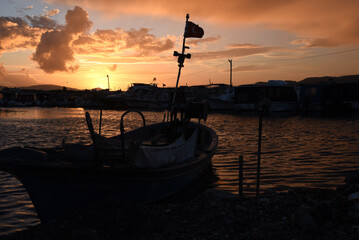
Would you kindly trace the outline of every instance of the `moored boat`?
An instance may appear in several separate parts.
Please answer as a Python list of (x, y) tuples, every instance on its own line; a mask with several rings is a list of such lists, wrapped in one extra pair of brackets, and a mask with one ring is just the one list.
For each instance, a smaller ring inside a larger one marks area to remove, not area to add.
[(271, 80), (264, 84), (255, 84), (243, 85), (236, 87), (236, 98), (234, 108), (240, 111), (258, 111), (261, 109), (270, 112), (274, 113), (279, 112), (293, 112), (297, 111), (298, 105), (298, 99), (297, 94), (294, 87), (288, 84), (284, 81), (277, 80), (277, 81)]
[[(97, 142), (93, 144), (84, 146), (78, 144), (64, 145), (64, 148), (58, 149), (11, 148), (0, 151), (0, 170), (11, 173), (21, 181), (29, 195), (42, 222), (47, 222), (57, 217), (89, 204), (111, 199), (129, 201), (139, 203), (150, 203), (164, 199), (177, 193), (191, 184), (208, 171), (211, 165), (211, 159), (217, 146), (218, 138), (214, 131), (203, 125), (191, 122), (187, 122), (186, 126), (179, 122), (176, 128), (169, 122), (164, 122), (142, 127), (121, 135), (106, 139), (95, 134)], [(163, 133), (168, 133), (176, 129), (183, 128), (182, 133), (170, 142), (171, 136)], [(121, 148), (121, 139), (124, 139), (124, 149)]]

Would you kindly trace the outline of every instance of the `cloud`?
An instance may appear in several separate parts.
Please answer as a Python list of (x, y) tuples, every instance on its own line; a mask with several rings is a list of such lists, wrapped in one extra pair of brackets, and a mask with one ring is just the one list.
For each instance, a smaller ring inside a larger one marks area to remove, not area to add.
[(316, 38), (318, 39), (298, 39), (291, 42), (292, 45), (301, 45), (306, 48), (317, 47), (334, 47), (340, 45), (340, 43), (332, 39), (320, 38)]
[(32, 16), (26, 15), (25, 18), (29, 21), (31, 26), (34, 28), (48, 29), (48, 30), (52, 29), (56, 29), (61, 27), (56, 21), (52, 19), (48, 16), (42, 15), (44, 16)]
[(57, 71), (63, 71), (72, 72), (77, 70), (79, 66), (75, 58), (75, 54), (84, 54), (88, 55), (95, 54), (103, 56), (110, 54), (114, 54), (129, 58), (153, 56), (173, 48), (176, 38), (175, 36), (168, 36), (159, 38), (150, 33), (150, 29), (145, 28), (125, 30), (118, 28), (114, 30), (102, 30), (100, 29), (89, 35), (89, 30), (92, 25), (87, 12), (83, 9), (76, 6), (73, 10), (69, 10), (65, 16), (66, 22), (65, 26), (60, 25), (48, 15), (50, 11), (44, 10), (46, 14), (39, 16), (31, 16), (26, 14), (24, 18), (4, 17), (0, 17), (0, 54), (5, 51), (16, 51), (19, 49), (36, 49), (30, 58), (38, 63), (39, 68), (48, 73), (53, 73)]
[(145, 28), (141, 28), (140, 30), (131, 29), (130, 31), (126, 31), (126, 34), (125, 39), (127, 48), (137, 48), (138, 55), (141, 56), (147, 56), (152, 53), (156, 53), (166, 51), (164, 50), (172, 49), (174, 46), (174, 42), (168, 38), (162, 41), (151, 34), (149, 34), (149, 29)]
[(52, 73), (56, 71), (72, 71), (77, 70), (78, 67), (73, 66), (72, 64), (75, 60), (73, 56), (73, 52), (69, 45), (72, 39), (71, 35), (62, 31), (54, 30), (46, 32), (42, 35), (41, 40), (36, 49), (36, 51), (31, 58), (38, 63), (41, 69), (48, 73)]
[(29, 86), (33, 85), (38, 84), (38, 81), (29, 74), (28, 70), (22, 68), (20, 72), (7, 72), (5, 68), (1, 62), (0, 67), (0, 86), (13, 87), (20, 87)]
[(117, 67), (117, 64), (113, 64), (113, 65), (109, 67), (109, 70), (113, 72), (116, 71)]
[(72, 42), (74, 37), (78, 34), (84, 33), (88, 31), (92, 24), (92, 23), (89, 19), (87, 12), (80, 7), (76, 6), (73, 10), (68, 10), (66, 17), (66, 24), (62, 30), (54, 30), (48, 31), (42, 34), (40, 43), (38, 45), (35, 52), (31, 58), (38, 63), (41, 69), (48, 73), (52, 73), (56, 71), (62, 71), (73, 72), (77, 71), (79, 67), (77, 63), (75, 62), (74, 53), (70, 46), (71, 42)]
[(54, 9), (50, 10), (44, 9), (45, 15), (48, 16), (53, 16), (57, 15), (60, 11), (59, 9)]
[(246, 43), (242, 44), (242, 43), (240, 44), (232, 44), (228, 45), (228, 47), (233, 48), (241, 48), (245, 49), (254, 48), (258, 48), (259, 46), (255, 44)]
[(257, 71), (268, 70), (273, 69), (273, 66), (269, 66), (253, 65), (248, 65), (244, 66), (238, 66), (233, 68), (233, 72), (242, 72), (253, 71)]
[(0, 56), (1, 52), (10, 50), (12, 51), (17, 49), (28, 48), (34, 48), (37, 44), (43, 31), (42, 29), (36, 28), (31, 28), (23, 19), (16, 17), (0, 17)]
[(232, 48), (234, 47), (225, 50), (219, 51), (213, 51), (207, 52), (193, 53), (193, 58), (200, 60), (216, 59), (221, 58), (231, 58), (242, 57), (261, 54), (263, 55), (279, 49), (280, 48), (270, 47), (264, 47), (253, 45), (252, 45), (248, 47), (238, 47)]
[[(183, 19), (186, 13), (188, 12), (197, 19), (202, 19), (229, 26), (242, 25), (258, 25), (262, 27), (287, 31), (294, 33), (301, 38), (316, 39), (317, 44), (312, 46), (328, 46), (327, 43), (329, 41), (336, 45), (353, 44), (359, 44), (359, 16), (358, 12), (359, 6), (359, 1), (355, 0), (346, 0), (342, 1), (332, 0), (278, 0), (274, 1), (258, 0), (224, 0), (220, 1), (216, 0), (196, 1), (196, 5), (193, 0), (183, 0), (180, 5), (177, 0), (135, 0), (131, 1), (125, 0), (46, 0), (48, 2), (72, 5), (79, 4), (90, 9), (104, 12), (106, 16), (122, 14), (165, 16), (171, 16), (172, 18)], [(321, 39), (328, 39), (325, 41), (318, 41)]]
[(88, 13), (83, 9), (80, 7), (76, 6), (73, 10), (68, 10), (68, 11), (65, 17), (66, 20), (65, 31), (70, 34), (75, 34), (84, 33), (88, 32), (91, 26), (92, 26), (92, 22), (89, 19)]
[(73, 42), (73, 49), (80, 54), (94, 54), (92, 53), (106, 54), (118, 52), (123, 54), (127, 54), (127, 56), (148, 56), (166, 51), (174, 47), (174, 37), (170, 37), (158, 38), (151, 34), (147, 28), (142, 28), (138, 30), (132, 29), (128, 31), (119, 28), (115, 30), (98, 30), (91, 35), (81, 36)]
[(216, 42), (222, 38), (219, 36), (215, 37), (204, 38), (196, 39), (190, 39), (187, 41), (188, 45), (193, 45), (198, 46), (199, 44), (208, 43)]
[(34, 78), (28, 75), (20, 74), (17, 73), (13, 74), (5, 74), (3, 77), (1, 83), (0, 81), (0, 85), (8, 87), (23, 87), (30, 86), (38, 84), (38, 81)]
[(0, 79), (5, 75), (6, 71), (5, 66), (4, 68), (3, 63), (0, 63)]

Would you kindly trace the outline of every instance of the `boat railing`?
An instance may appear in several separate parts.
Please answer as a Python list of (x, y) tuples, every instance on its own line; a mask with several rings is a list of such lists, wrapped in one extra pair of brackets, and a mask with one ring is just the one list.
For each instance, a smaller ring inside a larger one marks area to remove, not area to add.
[(141, 117), (143, 121), (143, 127), (147, 126), (146, 125), (146, 123), (144, 115), (139, 111), (134, 109), (129, 109), (131, 110), (128, 110), (122, 114), (120, 123), (121, 139), (121, 145), (123, 157), (124, 160), (125, 158), (125, 146), (124, 133), (125, 135), (124, 125), (123, 121), (125, 116), (129, 113), (133, 112), (138, 113)]
[(98, 148), (98, 144), (96, 134), (95, 134), (92, 122), (91, 117), (88, 111), (85, 113), (87, 125), (93, 142), (94, 149), (94, 153), (95, 165), (99, 167), (103, 165), (103, 162), (99, 156)]

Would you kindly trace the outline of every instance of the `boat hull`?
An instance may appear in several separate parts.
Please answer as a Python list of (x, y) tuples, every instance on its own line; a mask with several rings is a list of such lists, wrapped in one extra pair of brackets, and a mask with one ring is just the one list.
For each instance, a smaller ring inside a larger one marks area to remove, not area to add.
[(42, 155), (41, 151), (18, 148), (0, 151), (0, 170), (8, 172), (18, 178), (24, 186), (30, 197), (41, 221), (48, 222), (60, 216), (71, 212), (89, 204), (94, 204), (112, 200), (121, 201), (125, 201), (133, 203), (150, 203), (165, 199), (175, 194), (188, 187), (197, 180), (208, 173), (211, 167), (211, 159), (214, 153), (218, 140), (217, 135), (209, 128), (202, 126), (202, 129), (208, 129), (207, 133), (211, 136), (211, 141), (203, 151), (199, 153), (193, 158), (188, 160), (181, 164), (173, 166), (158, 168), (131, 168), (99, 167), (68, 164), (59, 164), (46, 159), (46, 154)]
[(80, 208), (85, 205), (106, 201), (114, 199), (138, 203), (149, 203), (164, 199), (179, 191), (189, 185), (206, 172), (210, 166), (210, 157), (195, 163), (182, 168), (174, 169), (168, 172), (152, 171), (115, 172), (110, 169), (97, 169), (89, 170), (48, 167), (39, 167), (27, 169), (22, 171), (18, 169), (17, 177), (22, 183), (27, 191), (42, 222), (48, 222), (59, 216)]

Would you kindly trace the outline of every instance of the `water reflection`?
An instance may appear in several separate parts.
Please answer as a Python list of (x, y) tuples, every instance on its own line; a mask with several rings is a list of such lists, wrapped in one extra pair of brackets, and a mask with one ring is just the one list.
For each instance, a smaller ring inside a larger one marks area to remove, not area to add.
[(47, 119), (75, 117), (83, 117), (84, 113), (85, 112), (83, 108), (45, 108), (34, 107), (30, 108), (0, 108), (0, 119)]
[[(299, 116), (279, 117), (267, 116), (263, 118), (261, 189), (285, 190), (289, 187), (333, 187), (342, 184), (345, 172), (359, 169), (359, 118), (326, 119), (322, 118), (304, 118)], [(51, 147), (61, 146), (62, 138), (71, 143), (79, 142), (84, 143), (91, 143), (84, 116), (85, 110), (81, 109), (57, 108), (14, 108), (8, 109), (0, 108), (0, 149), (16, 146)], [(220, 138), (217, 152), (213, 158), (213, 165), (219, 178), (216, 184), (217, 188), (237, 193), (238, 189), (238, 155), (244, 155), (244, 189), (246, 195), (255, 193), (258, 128), (258, 116), (234, 115), (217, 113), (209, 115), (206, 125), (214, 129)], [(9, 179), (8, 175), (0, 173), (0, 190), (1, 194), (0, 203), (0, 219), (2, 223), (4, 218), (9, 226), (19, 226), (10, 219), (23, 219), (32, 223), (37, 221), (34, 211), (30, 210), (31, 202), (19, 184)], [(120, 134), (120, 118), (124, 111), (107, 110), (103, 111), (102, 132), (106, 137)], [(128, 114), (125, 119), (125, 125), (126, 131), (141, 126), (143, 120), (136, 114)], [(148, 124), (162, 121), (164, 112), (148, 112), (143, 112)], [(98, 131), (100, 114), (99, 110), (90, 110), (95, 130)], [(15, 195), (17, 198), (8, 198)]]

